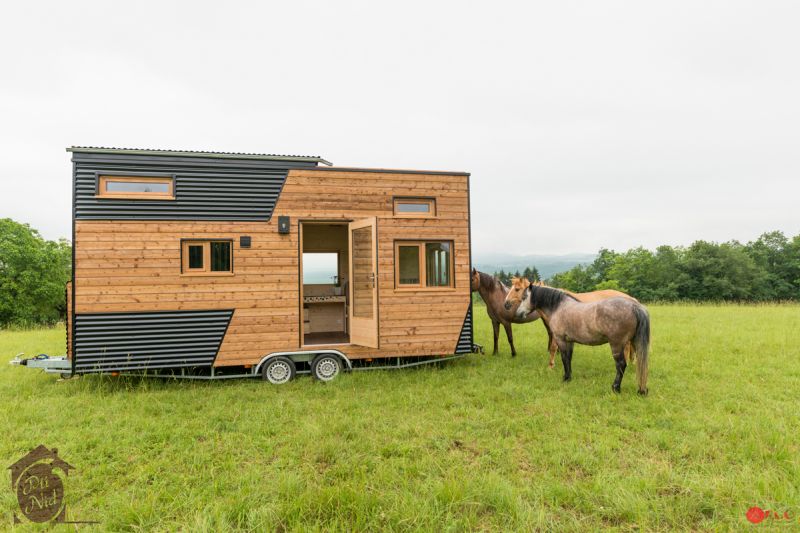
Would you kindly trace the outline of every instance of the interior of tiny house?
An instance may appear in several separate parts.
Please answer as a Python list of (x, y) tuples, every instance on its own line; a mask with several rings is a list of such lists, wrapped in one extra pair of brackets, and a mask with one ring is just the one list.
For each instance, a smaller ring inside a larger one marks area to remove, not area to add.
[(350, 342), (348, 318), (348, 270), (349, 266), (348, 247), (348, 223), (328, 223), (304, 222), (300, 224), (302, 253), (300, 259), (302, 286), (301, 296), (302, 302), (301, 328), (304, 345), (327, 344), (345, 344)]

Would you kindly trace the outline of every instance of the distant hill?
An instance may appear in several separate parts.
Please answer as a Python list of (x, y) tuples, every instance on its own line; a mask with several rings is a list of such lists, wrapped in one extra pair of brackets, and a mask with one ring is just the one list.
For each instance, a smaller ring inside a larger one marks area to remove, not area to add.
[(568, 270), (578, 264), (584, 264), (593, 262), (597, 254), (584, 254), (576, 253), (563, 255), (536, 255), (516, 256), (509, 254), (477, 254), (473, 257), (474, 267), (483, 272), (491, 273), (502, 270), (507, 272), (522, 271), (527, 267), (536, 267), (543, 278), (549, 278), (554, 274)]

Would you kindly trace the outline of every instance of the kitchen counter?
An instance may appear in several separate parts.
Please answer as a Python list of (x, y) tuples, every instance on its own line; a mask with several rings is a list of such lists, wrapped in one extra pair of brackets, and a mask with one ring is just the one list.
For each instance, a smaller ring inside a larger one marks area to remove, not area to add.
[(339, 296), (331, 295), (329, 296), (304, 296), (303, 301), (305, 303), (346, 303), (346, 296), (343, 295)]

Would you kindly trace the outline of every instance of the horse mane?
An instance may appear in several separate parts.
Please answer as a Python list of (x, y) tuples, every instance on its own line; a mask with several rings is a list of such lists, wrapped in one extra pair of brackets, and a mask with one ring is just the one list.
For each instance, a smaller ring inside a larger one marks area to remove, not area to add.
[(494, 289), (498, 284), (502, 289), (506, 286), (495, 277), (489, 274), (479, 271), (477, 271), (479, 275), (480, 286), (487, 289)]
[(545, 311), (551, 311), (559, 307), (564, 300), (571, 300), (578, 301), (574, 296), (560, 289), (552, 288), (542, 285), (535, 285), (533, 284), (529, 287), (531, 302), (534, 308), (541, 309)]

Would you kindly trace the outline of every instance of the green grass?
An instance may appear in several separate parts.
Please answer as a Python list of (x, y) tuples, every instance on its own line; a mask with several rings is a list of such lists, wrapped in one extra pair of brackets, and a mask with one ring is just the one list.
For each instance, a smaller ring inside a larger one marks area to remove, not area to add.
[[(560, 363), (555, 371), (547, 370), (546, 338), (541, 324), (514, 326), (519, 356), (512, 360), (504, 338), (498, 357), (475, 355), (440, 368), (354, 373), (325, 385), (304, 377), (279, 388), (258, 381), (184, 382), (91, 377), (62, 381), (37, 371), (5, 364), (15, 353), (63, 353), (62, 329), (0, 333), (0, 457), (6, 466), (40, 443), (53, 448), (78, 469), (66, 480), (70, 519), (98, 519), (103, 530), (421, 530), (438, 531), (477, 530), (747, 530), (746, 511), (752, 506), (791, 512), (792, 523), (768, 525), (786, 530), (800, 527), (800, 409), (800, 306), (725, 306), (651, 305), (653, 328), (649, 397), (638, 397), (632, 369), (623, 382), (623, 395), (610, 393), (615, 368), (607, 347), (575, 347), (572, 383), (562, 384)], [(9, 525), (17, 501), (8, 486), (0, 491), (0, 530)], [(491, 329), (483, 308), (476, 307), (476, 341), (491, 349)]]

